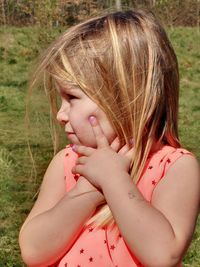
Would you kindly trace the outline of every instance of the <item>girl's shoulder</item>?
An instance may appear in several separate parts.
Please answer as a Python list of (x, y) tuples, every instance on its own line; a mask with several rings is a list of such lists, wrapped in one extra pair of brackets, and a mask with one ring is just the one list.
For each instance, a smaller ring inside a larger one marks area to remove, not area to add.
[(172, 177), (170, 176), (176, 177), (182, 177), (182, 179), (180, 178), (180, 182), (184, 182), (184, 177), (188, 177), (189, 182), (194, 184), (197, 183), (199, 184), (200, 178), (200, 171), (199, 164), (194, 154), (191, 152), (183, 148), (174, 148), (169, 146), (168, 149), (169, 152), (165, 156), (163, 155), (168, 164), (166, 166), (165, 176), (168, 177)]
[(164, 173), (162, 173), (166, 176), (172, 174), (176, 176), (185, 176), (186, 171), (190, 176), (192, 180), (192, 177), (198, 177), (199, 171), (199, 164), (194, 154), (186, 149), (181, 147), (180, 148), (176, 148), (169, 146), (164, 146), (161, 150), (157, 152), (157, 161), (158, 163), (158, 159), (160, 164), (164, 166)]
[(54, 156), (49, 164), (44, 176), (43, 182), (45, 185), (53, 183), (56, 184), (60, 183), (61, 180), (63, 184), (64, 170), (64, 163), (63, 165), (65, 158), (65, 149), (62, 149)]
[(150, 156), (148, 159), (142, 176), (138, 183), (138, 187), (148, 201), (151, 201), (152, 196), (155, 190), (157, 192), (161, 184), (167, 184), (169, 188), (176, 185), (183, 183), (187, 184), (188, 181), (184, 177), (188, 176), (190, 182), (194, 184), (199, 184), (199, 166), (197, 161), (194, 155), (189, 151), (183, 148), (175, 148), (171, 146), (165, 145), (159, 150)]
[(68, 144), (64, 150), (64, 167), (65, 183), (65, 187), (67, 192), (71, 190), (75, 185), (78, 177), (80, 176), (77, 174), (74, 175), (71, 170), (75, 165), (76, 161), (78, 157), (78, 154), (72, 150), (72, 145), (70, 144), (69, 146)]
[(62, 149), (54, 156), (49, 165), (46, 171), (42, 182), (38, 192), (37, 191), (38, 196), (36, 201), (31, 211), (25, 221), (21, 229), (33, 218), (39, 214), (40, 214), (50, 209), (55, 206), (58, 201), (66, 194), (65, 187), (64, 174), (64, 170), (62, 162), (64, 161), (65, 155), (65, 149)]
[(180, 187), (178, 186), (186, 187), (190, 186), (190, 188), (200, 186), (200, 171), (199, 164), (194, 154), (186, 149), (182, 148), (176, 148), (169, 146), (165, 146), (159, 151), (158, 151), (152, 159), (151, 163), (157, 164), (157, 168), (159, 171), (159, 175), (157, 183), (161, 180), (163, 184)]
[(177, 148), (167, 145), (166, 145), (149, 157), (147, 165), (148, 164), (149, 165), (148, 168), (153, 168), (153, 166), (157, 169), (163, 170), (162, 171), (162, 176), (164, 176), (166, 174), (170, 167), (176, 163), (176, 161), (181, 159), (185, 162), (186, 161), (188, 161), (189, 164), (191, 164), (191, 162), (197, 162), (195, 157), (193, 153), (184, 148), (181, 147)]
[[(63, 164), (65, 157), (66, 150), (65, 148), (61, 150), (54, 155), (50, 162), (46, 171), (45, 175), (48, 174), (47, 176), (53, 176), (49, 174), (57, 172), (64, 174), (64, 170), (62, 162)], [(45, 177), (46, 179), (46, 176)]]
[[(181, 207), (186, 209), (186, 204), (189, 207), (193, 207), (193, 213), (195, 209), (197, 214), (199, 208), (200, 202), (200, 171), (199, 164), (194, 154), (185, 149), (181, 148), (175, 148), (169, 147), (165, 150), (169, 153), (160, 153), (164, 155), (161, 158), (163, 164), (161, 169), (160, 176), (156, 182), (155, 180), (154, 188), (151, 193), (152, 195), (151, 202), (159, 206), (166, 201), (167, 202), (166, 206), (172, 206), (177, 207), (177, 209)], [(178, 207), (178, 202), (180, 206)], [(191, 214), (187, 211), (191, 216)]]
[(155, 184), (152, 184), (153, 190), (150, 191), (152, 195), (150, 199), (151, 204), (165, 216), (171, 225), (179, 244), (179, 249), (181, 249), (188, 246), (193, 234), (194, 229), (200, 206), (200, 171), (198, 162), (192, 153), (182, 148), (167, 148), (168, 153), (164, 157), (159, 179), (155, 180)]
[(193, 157), (193, 158), (195, 157), (192, 152), (191, 152), (184, 148), (180, 147), (178, 148), (167, 145), (164, 145), (162, 148), (150, 156), (152, 161), (158, 162), (159, 161), (161, 163), (166, 161), (166, 159), (168, 163), (172, 163), (176, 161), (179, 158), (185, 155), (189, 155)]
[(64, 164), (65, 172), (72, 168), (75, 164), (76, 161), (78, 157), (78, 154), (77, 153), (73, 151), (72, 146), (70, 143), (69, 145), (67, 145), (63, 151), (64, 159)]

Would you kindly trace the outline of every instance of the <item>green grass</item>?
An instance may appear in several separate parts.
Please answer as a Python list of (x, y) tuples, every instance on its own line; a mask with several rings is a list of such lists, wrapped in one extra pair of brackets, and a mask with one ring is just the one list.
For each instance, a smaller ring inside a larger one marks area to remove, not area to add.
[[(25, 117), (25, 97), (27, 93), (27, 82), (33, 61), (44, 47), (57, 35), (64, 29), (59, 29), (48, 31), (46, 29), (30, 28), (16, 28), (12, 27), (6, 28), (1, 27), (0, 32), (0, 124), (0, 186), (1, 190), (0, 207), (0, 266), (24, 266), (21, 260), (17, 239), (20, 226), (30, 210), (36, 197), (36, 193), (45, 170), (53, 154), (50, 131), (48, 109), (45, 96), (42, 90), (37, 90), (33, 95), (30, 114), (31, 114), (31, 126), (30, 143), (35, 161), (37, 171), (37, 175), (35, 178), (29, 151), (27, 145), (27, 135)], [(196, 39), (198, 34), (196, 29), (188, 28), (176, 28), (169, 31), (169, 35), (175, 48), (179, 60), (181, 80), (180, 101), (180, 137), (184, 146), (190, 150), (200, 159), (200, 139), (199, 135), (200, 129), (199, 119), (200, 109), (200, 94), (198, 84), (200, 73), (200, 53)], [(200, 221), (199, 221), (189, 250), (184, 260), (185, 266), (190, 266), (195, 267), (200, 266)]]

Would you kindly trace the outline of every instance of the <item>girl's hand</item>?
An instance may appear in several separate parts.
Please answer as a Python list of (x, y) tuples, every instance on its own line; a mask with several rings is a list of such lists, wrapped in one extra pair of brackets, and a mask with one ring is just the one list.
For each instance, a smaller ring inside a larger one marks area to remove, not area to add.
[(133, 152), (133, 148), (131, 148), (127, 145), (121, 148), (119, 142), (117, 138), (113, 141), (111, 145), (110, 145), (101, 128), (95, 117), (90, 120), (91, 126), (92, 124), (94, 134), (96, 138), (97, 148), (93, 148), (80, 145), (74, 145), (72, 149), (80, 155), (80, 156), (72, 170), (73, 173), (78, 173), (83, 176), (96, 187), (101, 189), (103, 184), (107, 183), (109, 179), (116, 179), (120, 177), (120, 173), (124, 173), (124, 172), (128, 173)]

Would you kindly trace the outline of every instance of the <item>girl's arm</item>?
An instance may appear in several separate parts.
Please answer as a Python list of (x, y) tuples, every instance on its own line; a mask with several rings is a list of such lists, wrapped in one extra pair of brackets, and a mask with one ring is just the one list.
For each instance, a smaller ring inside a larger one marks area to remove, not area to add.
[[(51, 264), (61, 257), (72, 244), (80, 232), (85, 222), (94, 212), (103, 199), (102, 195), (92, 187), (93, 192), (80, 195), (83, 191), (83, 187), (78, 180), (77, 185), (70, 192), (66, 194), (65, 189), (65, 185), (63, 163), (64, 162), (65, 150), (61, 150), (54, 158), (50, 164), (46, 172), (43, 180), (38, 198), (34, 206), (22, 227), (19, 236), (19, 242), (23, 259), (26, 264), (30, 266), (46, 266)], [(89, 182), (85, 180), (85, 191), (89, 191)]]
[(198, 162), (192, 157), (186, 155), (181, 158), (171, 167), (163, 180), (159, 183), (154, 191), (151, 204), (146, 201), (131, 180), (127, 173), (121, 175), (113, 174), (113, 178), (108, 180), (102, 187), (103, 193), (108, 204), (112, 212), (118, 226), (123, 236), (129, 247), (145, 266), (152, 267), (170, 267), (175, 266), (179, 263), (190, 243), (194, 230), (195, 225), (199, 210), (200, 196), (200, 178)]

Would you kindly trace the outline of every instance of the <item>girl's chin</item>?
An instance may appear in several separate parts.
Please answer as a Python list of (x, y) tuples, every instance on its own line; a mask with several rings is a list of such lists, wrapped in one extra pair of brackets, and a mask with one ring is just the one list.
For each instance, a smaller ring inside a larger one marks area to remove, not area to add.
[(96, 145), (96, 144), (91, 142), (90, 138), (85, 138), (85, 141), (84, 138), (80, 141), (75, 133), (69, 133), (68, 135), (67, 133), (67, 138), (70, 142), (71, 143), (73, 144), (86, 146), (94, 148), (98, 147)]

